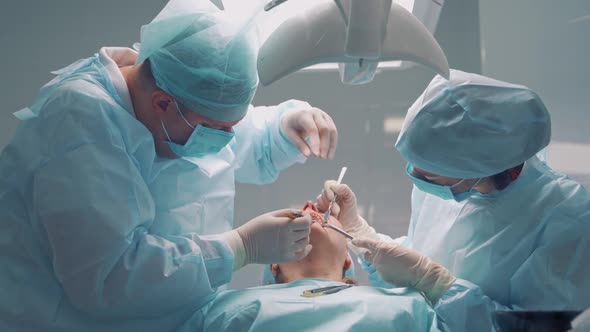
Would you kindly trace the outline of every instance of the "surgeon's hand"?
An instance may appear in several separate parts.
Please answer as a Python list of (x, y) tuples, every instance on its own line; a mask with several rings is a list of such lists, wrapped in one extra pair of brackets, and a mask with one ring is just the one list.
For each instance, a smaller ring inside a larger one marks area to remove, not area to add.
[(412, 287), (423, 292), (432, 303), (436, 303), (441, 296), (445, 293), (456, 279), (448, 270), (441, 265), (434, 262), (429, 258), (412, 249), (403, 246), (393, 241), (380, 241), (372, 239), (362, 238), (355, 238), (351, 243), (358, 247), (368, 249), (365, 255), (365, 260), (374, 265), (381, 278), (385, 281), (399, 287)]
[(266, 264), (286, 262), (299, 260), (305, 257), (310, 252), (312, 248), (309, 237), (312, 220), (310, 215), (305, 215), (299, 218), (293, 219), (287, 216), (292, 212), (297, 212), (290, 209), (286, 209), (266, 213), (251, 220), (245, 224), (232, 231), (225, 233), (226, 239), (234, 252), (234, 271), (250, 263)]
[(307, 157), (314, 156), (324, 159), (333, 159), (338, 139), (337, 129), (332, 119), (328, 114), (321, 110), (316, 108), (309, 108), (285, 113), (281, 119), (281, 130), (286, 137)]
[(345, 231), (356, 237), (361, 237), (378, 238), (377, 234), (373, 228), (369, 226), (367, 222), (358, 213), (356, 196), (347, 184), (339, 184), (334, 180), (329, 180), (324, 183), (324, 188), (322, 192), (317, 198), (316, 206), (320, 212), (325, 212), (334, 196), (336, 194), (336, 200), (332, 206), (331, 214), (339, 220)]

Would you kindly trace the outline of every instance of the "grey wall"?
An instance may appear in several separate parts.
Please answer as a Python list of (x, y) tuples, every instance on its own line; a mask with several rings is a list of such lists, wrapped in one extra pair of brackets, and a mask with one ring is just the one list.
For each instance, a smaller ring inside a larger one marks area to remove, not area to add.
[(481, 40), (483, 52), (482, 70), (484, 74), (504, 80), (526, 85), (536, 91), (544, 101), (551, 114), (552, 120), (552, 142), (548, 150), (548, 161), (555, 168), (590, 186), (590, 136), (587, 131), (590, 124), (590, 110), (588, 99), (590, 88), (590, 66), (587, 61), (590, 56), (590, 2), (586, 0), (555, 1), (551, 0), (480, 0)]
[(119, 1), (112, 0), (94, 1), (60, 0), (45, 1), (27, 0), (12, 1), (8, 0), (2, 2), (0, 9), (0, 72), (2, 76), (0, 83), (0, 97), (3, 102), (0, 111), (0, 148), (6, 144), (16, 128), (17, 122), (12, 113), (30, 104), (40, 87), (53, 76), (49, 72), (63, 67), (81, 58), (92, 56), (101, 46), (128, 46), (139, 39), (139, 27), (152, 19), (167, 1), (161, 0), (142, 0)]
[[(304, 165), (299, 165), (286, 171), (276, 183), (262, 188), (248, 185), (237, 185), (236, 222), (238, 224), (267, 211), (290, 206), (300, 206), (308, 199), (314, 199), (321, 189), (324, 180), (337, 176), (341, 166), (350, 167), (345, 179), (356, 192), (365, 217), (380, 231), (396, 237), (405, 234), (409, 216), (409, 202), (410, 184), (404, 173), (404, 164), (393, 146), (396, 134), (383, 132), (384, 118), (394, 116), (403, 117), (407, 108), (435, 74), (417, 66), (404, 71), (390, 70), (382, 72), (373, 83), (358, 87), (345, 86), (340, 83), (337, 72), (297, 73), (270, 86), (260, 88), (255, 99), (256, 105), (272, 105), (290, 98), (303, 99), (331, 114), (339, 128), (340, 142), (335, 160), (329, 161), (310, 160)], [(40, 86), (51, 78), (49, 71), (60, 68), (80, 58), (90, 56), (102, 46), (128, 46), (139, 39), (139, 26), (148, 22), (165, 5), (165, 0), (131, 0), (123, 1), (105, 0), (98, 2), (67, 0), (39, 1), (22, 0), (4, 4), (0, 12), (0, 71), (3, 75), (0, 85), (0, 99), (3, 103), (0, 113), (0, 147), (7, 143), (17, 124), (11, 113), (29, 105)], [(479, 36), (478, 0), (448, 0), (442, 12), (436, 36), (447, 55), (452, 67), (477, 72), (481, 71)], [(239, 287), (257, 284), (261, 266), (249, 266), (235, 275), (231, 287)]]

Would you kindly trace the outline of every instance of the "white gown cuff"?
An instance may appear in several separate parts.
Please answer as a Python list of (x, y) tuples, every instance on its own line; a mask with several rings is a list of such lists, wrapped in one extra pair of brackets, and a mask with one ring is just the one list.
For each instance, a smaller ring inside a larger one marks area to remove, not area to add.
[(246, 259), (246, 253), (244, 245), (242, 240), (240, 236), (236, 230), (233, 230), (222, 234), (232, 251), (234, 256), (233, 265), (233, 270), (235, 271), (241, 268), (245, 265)]

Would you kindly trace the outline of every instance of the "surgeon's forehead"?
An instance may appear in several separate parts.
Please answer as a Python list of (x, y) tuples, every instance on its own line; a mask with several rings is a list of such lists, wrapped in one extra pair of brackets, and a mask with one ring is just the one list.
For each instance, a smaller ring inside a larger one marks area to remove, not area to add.
[(431, 177), (444, 177), (444, 176), (426, 171), (417, 167), (413, 166), (413, 170), (415, 171), (421, 175)]
[(196, 121), (215, 127), (232, 127), (239, 123), (243, 118), (243, 117), (237, 120), (229, 122), (215, 120), (208, 117), (204, 116), (199, 113), (195, 111), (188, 110), (185, 106), (179, 105), (179, 107), (185, 116), (190, 120)]

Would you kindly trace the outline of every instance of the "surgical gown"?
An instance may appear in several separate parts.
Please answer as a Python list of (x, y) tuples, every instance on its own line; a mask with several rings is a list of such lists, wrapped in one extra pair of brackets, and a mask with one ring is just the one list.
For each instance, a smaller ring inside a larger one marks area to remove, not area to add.
[[(412, 194), (412, 212), (409, 232), (402, 244), (416, 250), (448, 268), (458, 279), (436, 304), (435, 309), (452, 331), (488, 331), (492, 329), (492, 311), (497, 310), (515, 309), (538, 310), (580, 310), (590, 307), (590, 224), (590, 195), (582, 186), (564, 175), (556, 172), (535, 156), (527, 161), (520, 176), (504, 190), (484, 195), (475, 194), (465, 201), (444, 200), (414, 188)], [(384, 286), (373, 267), (369, 267), (373, 284)]]
[(419, 293), (407, 288), (388, 289), (365, 286), (354, 286), (335, 293), (322, 296), (307, 298), (300, 296), (304, 291), (327, 286), (342, 285), (342, 283), (321, 279), (302, 279), (286, 284), (276, 284), (246, 289), (220, 292), (217, 298), (201, 311), (192, 317), (189, 330), (218, 331), (272, 331), (394, 331), (441, 331), (434, 311)]
[(137, 53), (127, 48), (103, 48), (93, 57), (79, 61), (58, 72), (58, 76), (42, 88), (34, 105), (16, 115), (23, 120), (13, 139), (1, 153), (0, 164), (0, 331), (176, 331), (232, 277), (233, 253), (219, 234), (233, 228), (234, 181), (262, 184), (274, 181), (282, 169), (306, 159), (279, 132), (278, 122), (282, 113), (298, 107), (309, 107), (305, 102), (290, 101), (275, 107), (251, 108), (245, 119), (235, 127), (235, 140), (218, 154), (201, 158), (168, 160), (156, 157), (152, 134), (135, 117), (126, 84), (117, 66), (133, 64)]

